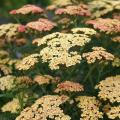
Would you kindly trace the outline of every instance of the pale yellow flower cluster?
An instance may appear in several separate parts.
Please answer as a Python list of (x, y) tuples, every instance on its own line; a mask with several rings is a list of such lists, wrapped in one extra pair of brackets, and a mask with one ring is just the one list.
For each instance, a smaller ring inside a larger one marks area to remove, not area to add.
[(76, 51), (70, 51), (70, 49), (75, 47), (76, 46), (82, 47), (83, 46), (91, 40), (87, 35), (81, 34), (73, 34), (65, 33), (55, 32), (57, 33), (53, 33), (44, 37), (43, 38), (34, 40), (33, 44), (34, 43), (36, 43), (39, 45), (37, 46), (45, 45), (47, 46), (40, 51), (40, 56), (42, 57), (42, 61), (44, 62), (48, 62), (50, 67), (52, 70), (57, 69), (61, 68), (60, 67), (60, 65), (66, 65), (64, 66), (69, 67), (77, 64), (80, 63), (81, 59), (81, 55)]
[(115, 76), (109, 77), (108, 77), (104, 80), (99, 83), (95, 88), (100, 90), (98, 95), (100, 99), (105, 100), (103, 101), (109, 100), (111, 103), (118, 102), (119, 104), (120, 100), (120, 75)]
[(15, 87), (14, 80), (15, 82), (15, 77), (10, 75), (6, 75), (8, 76), (2, 77), (0, 79), (0, 89), (1, 91), (10, 90)]
[(120, 67), (120, 57), (117, 57), (113, 60), (112, 65), (114, 67)]
[(5, 74), (3, 75), (8, 75), (12, 73), (12, 71), (8, 66), (1, 64), (0, 65), (0, 71), (1, 71)]
[(57, 85), (57, 87), (54, 92), (58, 93), (62, 91), (73, 92), (79, 92), (84, 91), (83, 85), (81, 85), (81, 84), (69, 81), (64, 81), (66, 82), (63, 82)]
[(40, 85), (46, 84), (55, 83), (59, 81), (59, 78), (57, 77), (53, 77), (49, 75), (37, 75), (36, 77), (35, 75), (34, 81), (36, 82)]
[(19, 24), (8, 23), (10, 24), (6, 24), (0, 25), (0, 38), (2, 38), (6, 40), (8, 41), (6, 42), (10, 42), (14, 40), (18, 35), (19, 34), (18, 31)]
[(120, 4), (120, 1), (118, 0), (119, 1), (115, 0), (117, 1), (113, 0), (96, 0), (89, 2), (88, 5), (90, 9), (93, 13), (92, 16), (93, 18), (97, 18), (101, 16), (105, 15), (110, 12), (116, 10), (120, 10), (120, 6), (119, 8)]
[(83, 59), (84, 57), (87, 61), (87, 63), (92, 64), (90, 63), (95, 63), (97, 60), (102, 61), (102, 60), (111, 61), (114, 59), (114, 55), (112, 55), (112, 54), (107, 52), (103, 47), (93, 47), (92, 50), (94, 51), (91, 52), (83, 53), (82, 57), (83, 55)]
[(98, 33), (93, 29), (91, 28), (74, 28), (71, 30), (73, 33), (84, 34), (89, 36), (90, 34), (90, 36), (95, 35)]
[(38, 54), (31, 54), (31, 55), (26, 57), (21, 60), (23, 61), (19, 61), (16, 65), (16, 69), (21, 70), (28, 70), (34, 66), (35, 64), (39, 62), (39, 58), (41, 56)]
[(65, 0), (61, 2), (61, 0), (53, 0), (52, 3), (54, 5), (60, 6), (64, 6), (72, 4), (71, 0)]
[(68, 97), (66, 96), (51, 95), (48, 95), (44, 96), (40, 98), (30, 107), (25, 108), (21, 113), (16, 119), (17, 120), (45, 120), (49, 119), (54, 120), (71, 120), (71, 118), (67, 115), (64, 114), (62, 109), (59, 106), (67, 100), (68, 100)]
[(120, 105), (116, 107), (111, 107), (109, 111), (107, 113), (108, 118), (112, 119), (116, 119), (116, 118), (120, 119)]
[(100, 103), (98, 100), (97, 101), (95, 97), (85, 96), (80, 96), (76, 98), (76, 100), (78, 103), (79, 101), (78, 106), (81, 110), (82, 112), (80, 120), (99, 120), (99, 118), (103, 118), (102, 114), (103, 116), (102, 112), (99, 111)]
[(18, 99), (16, 98), (13, 99), (13, 100), (7, 103), (3, 106), (2, 106), (1, 110), (3, 111), (1, 112), (9, 112), (14, 113), (18, 112), (18, 111), (20, 108), (20, 104)]

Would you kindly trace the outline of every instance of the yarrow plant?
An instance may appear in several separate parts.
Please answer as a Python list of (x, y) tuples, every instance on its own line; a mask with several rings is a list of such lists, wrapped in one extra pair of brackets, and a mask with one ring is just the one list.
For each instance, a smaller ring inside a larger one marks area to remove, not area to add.
[(54, 0), (47, 6), (39, 6), (39, 0), (37, 5), (28, 4), (15, 9), (9, 12), (10, 16), (14, 18), (10, 23), (0, 25), (0, 120), (112, 120), (120, 120), (120, 34), (120, 21), (119, 16), (120, 4), (120, 0), (68, 0)]

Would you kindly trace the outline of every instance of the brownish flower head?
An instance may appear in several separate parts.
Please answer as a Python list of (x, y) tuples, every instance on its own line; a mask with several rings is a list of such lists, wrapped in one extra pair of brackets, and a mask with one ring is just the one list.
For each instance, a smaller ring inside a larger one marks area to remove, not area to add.
[(108, 118), (113, 119), (118, 119), (116, 118), (120, 119), (120, 105), (116, 107), (111, 107), (109, 111), (106, 113), (108, 117)]
[(18, 63), (16, 63), (16, 69), (21, 70), (27, 70), (31, 68), (37, 63), (39, 62), (39, 59), (40, 55), (38, 54), (33, 54), (24, 58), (23, 59), (22, 61), (18, 61)]
[(20, 14), (25, 15), (31, 13), (33, 14), (38, 13), (43, 13), (44, 10), (41, 8), (37, 6), (28, 4), (29, 5), (24, 5), (24, 6), (18, 9), (10, 11), (10, 14), (17, 15), (15, 14)]
[(120, 43), (120, 36), (116, 36), (112, 38), (112, 41), (115, 42)]
[(61, 65), (66, 65), (64, 66), (69, 67), (78, 64), (76, 63), (80, 63), (81, 59), (81, 55), (76, 51), (72, 51), (72, 49), (70, 52), (70, 48), (74, 48), (76, 46), (81, 47), (88, 43), (91, 39), (86, 35), (82, 34), (83, 35), (78, 34), (74, 34), (62, 33), (56, 32), (39, 39), (39, 38), (35, 40), (34, 39), (34, 43), (36, 43), (39, 45), (37, 46), (45, 45), (45, 47), (40, 51), (40, 55), (42, 58), (43, 62), (48, 62), (51, 69), (53, 70), (55, 69), (59, 69)]
[(46, 7), (46, 10), (49, 11), (53, 11), (58, 7), (55, 5), (50, 5)]
[(120, 75), (116, 75), (118, 76), (108, 77), (104, 80), (99, 83), (95, 88), (100, 90), (98, 95), (100, 99), (104, 100), (104, 101), (108, 100), (112, 103), (116, 102), (120, 103)]
[(108, 18), (104, 19), (100, 18), (95, 20), (90, 20), (85, 23), (92, 25), (93, 25), (94, 28), (99, 30), (103, 32), (106, 32), (107, 34), (120, 33), (120, 21), (116, 19), (110, 19)]
[(57, 77), (53, 77), (49, 75), (37, 75), (36, 77), (35, 75), (34, 81), (38, 83), (39, 85), (46, 84), (54, 83), (59, 82), (59, 78)]
[(83, 55), (83, 59), (84, 58), (88, 61), (86, 62), (90, 64), (96, 62), (97, 60), (102, 61), (102, 60), (111, 61), (114, 59), (114, 55), (113, 55), (110, 53), (106, 52), (106, 50), (104, 48), (100, 47), (93, 47), (92, 49), (93, 51), (92, 52), (84, 53), (83, 53), (82, 57)]
[(84, 16), (90, 16), (91, 15), (90, 11), (89, 11), (87, 6), (83, 4), (81, 4), (77, 6), (73, 5), (68, 6), (64, 8), (58, 8), (55, 12), (56, 15), (61, 15), (62, 14), (69, 15), (73, 16), (71, 15)]
[(120, 20), (120, 13), (114, 13), (113, 15), (113, 19), (115, 19)]
[(49, 119), (54, 120), (71, 120), (70, 116), (64, 114), (62, 109), (59, 107), (60, 105), (68, 100), (68, 97), (66, 96), (51, 95), (47, 95), (45, 96), (44, 96), (40, 98), (30, 107), (25, 108), (21, 113), (16, 119), (17, 120), (45, 120)]
[(63, 82), (57, 85), (57, 88), (55, 90), (56, 93), (58, 93), (62, 91), (73, 92), (77, 92), (84, 91), (83, 85), (81, 85), (81, 84), (69, 81), (64, 81), (66, 82)]
[(38, 21), (35, 21), (27, 23), (26, 28), (27, 28), (39, 31), (41, 32), (48, 31), (52, 30), (56, 25), (56, 24), (52, 22), (47, 19), (40, 18)]
[(76, 98), (76, 100), (78, 103), (79, 101), (78, 106), (81, 110), (82, 112), (80, 120), (100, 120), (98, 119), (103, 118), (102, 114), (103, 116), (102, 112), (99, 111), (100, 103), (98, 100), (97, 101), (95, 97), (84, 96), (80, 96)]

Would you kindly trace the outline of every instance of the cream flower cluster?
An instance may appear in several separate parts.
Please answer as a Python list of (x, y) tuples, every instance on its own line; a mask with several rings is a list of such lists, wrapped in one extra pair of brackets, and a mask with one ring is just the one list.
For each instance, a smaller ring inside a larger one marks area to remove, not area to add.
[(90, 64), (96, 62), (98, 59), (99, 61), (102, 60), (112, 61), (114, 59), (114, 55), (112, 55), (112, 54), (107, 52), (104, 48), (100, 47), (93, 47), (92, 49), (93, 51), (92, 52), (84, 53), (83, 53), (82, 57), (83, 55), (83, 59), (84, 58), (88, 61), (86, 62)]
[(108, 100), (112, 103), (116, 102), (120, 103), (120, 75), (116, 75), (118, 76), (107, 77), (105, 80), (101, 81), (98, 85), (97, 84), (95, 88), (100, 90), (98, 95), (100, 99), (104, 100), (104, 101)]
[(14, 38), (15, 40), (18, 35), (19, 35), (18, 31), (18, 27), (21, 25), (17, 24), (9, 23), (10, 24), (6, 24), (0, 25), (0, 38), (4, 39), (8, 42), (10, 42), (14, 40)]
[(46, 84), (55, 83), (59, 81), (59, 78), (57, 77), (53, 77), (49, 75), (37, 75), (36, 77), (35, 75), (34, 81), (40, 85)]
[(35, 64), (39, 62), (39, 59), (40, 55), (38, 54), (32, 54), (22, 59), (22, 61), (18, 61), (18, 63), (16, 63), (16, 69), (21, 70), (28, 70), (34, 66)]
[(51, 95), (48, 95), (44, 96), (40, 98), (30, 107), (25, 108), (21, 113), (16, 119), (17, 120), (45, 120), (49, 119), (54, 120), (71, 120), (71, 118), (67, 115), (64, 114), (62, 109), (59, 107), (62, 103), (66, 102), (67, 99), (68, 101), (68, 97), (66, 96)]
[(43, 48), (40, 52), (40, 56), (42, 57), (42, 61), (44, 62), (48, 62), (50, 67), (52, 70), (57, 69), (61, 68), (60, 67), (60, 65), (65, 65), (67, 67), (75, 65), (78, 63), (80, 63), (81, 59), (81, 55), (76, 51), (70, 51), (70, 49), (75, 47), (76, 46), (82, 47), (83, 46), (91, 40), (89, 36), (82, 34), (75, 34), (65, 33), (55, 32), (57, 33), (53, 33), (44, 37), (43, 38), (34, 40), (33, 44), (34, 43), (37, 43), (39, 47), (40, 46), (45, 45), (47, 46)]
[(57, 85), (57, 87), (54, 92), (58, 93), (62, 91), (73, 92), (77, 92), (84, 91), (83, 85), (81, 85), (81, 84), (69, 81), (64, 81), (66, 82), (63, 82)]
[(120, 4), (120, 1), (118, 0), (114, 1), (116, 0), (94, 0), (88, 3), (89, 9), (90, 9), (92, 13), (92, 17), (95, 18), (97, 18), (107, 14), (108, 13), (115, 10), (120, 10), (120, 6), (119, 8)]
[(0, 64), (0, 71), (2, 71), (4, 75), (8, 75), (12, 73), (12, 70), (7, 66), (3, 64)]
[(79, 101), (78, 106), (81, 110), (82, 112), (80, 120), (100, 120), (98, 119), (103, 118), (102, 114), (103, 116), (102, 112), (99, 111), (100, 103), (98, 100), (97, 101), (95, 97), (85, 96), (80, 96), (76, 98), (76, 100), (78, 103)]
[(13, 99), (13, 100), (7, 103), (3, 106), (2, 106), (1, 110), (3, 111), (1, 112), (9, 112), (14, 113), (18, 112), (18, 111), (20, 108), (20, 104), (18, 99), (16, 98)]
[(116, 107), (111, 107), (109, 111), (107, 113), (108, 118), (112, 119), (116, 119), (116, 118), (120, 119), (120, 105)]
[(43, 13), (44, 10), (41, 8), (37, 6), (28, 4), (29, 5), (25, 5), (22, 7), (21, 8), (10, 11), (10, 14), (14, 14), (12, 15), (17, 14), (21, 14), (25, 15), (30, 13), (34, 14), (37, 13), (41, 14), (39, 13)]

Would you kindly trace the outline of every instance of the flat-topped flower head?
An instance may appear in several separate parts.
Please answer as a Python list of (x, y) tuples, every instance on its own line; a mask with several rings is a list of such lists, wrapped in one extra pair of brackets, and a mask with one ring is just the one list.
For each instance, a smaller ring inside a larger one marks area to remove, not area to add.
[(16, 119), (17, 120), (45, 120), (49, 119), (54, 120), (71, 120), (70, 116), (67, 115), (63, 113), (63, 111), (59, 106), (68, 100), (68, 97), (63, 95), (64, 96), (52, 95), (48, 95), (44, 96), (40, 98), (30, 107), (25, 108), (21, 113)]
[(116, 19), (112, 19), (108, 18), (104, 19), (102, 18), (101, 18), (94, 20), (90, 20), (86, 22), (87, 24), (92, 25), (93, 25), (94, 28), (100, 30), (101, 32), (105, 32), (107, 34), (120, 33), (120, 21)]
[(70, 51), (70, 49), (75, 47), (76, 46), (81, 47), (83, 46), (91, 40), (88, 36), (81, 34), (83, 35), (77, 34), (73, 34), (65, 33), (55, 32), (57, 33), (53, 33), (44, 37), (43, 38), (34, 40), (33, 44), (34, 43), (36, 43), (39, 45), (37, 46), (45, 45), (45, 47), (40, 51), (40, 55), (42, 59), (43, 62), (48, 62), (50, 67), (50, 69), (55, 70), (55, 69), (59, 69), (60, 65), (66, 65), (64, 66), (68, 67), (78, 64), (76, 63), (80, 63), (81, 59), (81, 55), (76, 51)]
[(84, 89), (83, 85), (82, 85), (78, 83), (69, 81), (64, 81), (66, 82), (63, 82), (57, 85), (57, 87), (54, 92), (58, 93), (63, 91), (72, 92), (79, 92), (84, 91)]
[(34, 66), (35, 64), (39, 62), (39, 59), (40, 55), (38, 54), (31, 54), (31, 55), (24, 58), (20, 61), (19, 60), (17, 64), (16, 62), (16, 69), (21, 70), (28, 70)]
[(36, 13), (40, 14), (44, 12), (45, 11), (41, 8), (37, 6), (28, 4), (29, 5), (25, 5), (22, 7), (21, 8), (10, 11), (10, 14), (17, 15), (15, 14), (20, 14), (25, 15), (30, 13), (35, 14)]
[(90, 11), (89, 11), (87, 6), (83, 4), (79, 4), (81, 5), (76, 6), (78, 5), (71, 5), (64, 8), (58, 8), (55, 12), (56, 15), (60, 15), (65, 14), (63, 15), (77, 16), (90, 16), (91, 15)]
[(58, 77), (53, 77), (49, 75), (39, 75), (35, 76), (34, 80), (37, 84), (41, 85), (45, 84), (56, 83), (60, 80), (59, 79)]
[(18, 27), (21, 25), (18, 24), (9, 23), (7, 24), (0, 25), (0, 38), (4, 40), (4, 38), (7, 42), (11, 42), (18, 37), (19, 33), (18, 31)]
[(119, 106), (111, 107), (109, 111), (106, 113), (108, 117), (108, 118), (113, 119), (120, 119), (120, 104)]
[(48, 20), (49, 19), (40, 18), (39, 20), (27, 23), (26, 28), (38, 31), (42, 32), (47, 31), (49, 31), (53, 29), (56, 25), (56, 24)]
[(112, 103), (116, 102), (120, 103), (120, 75), (118, 75), (116, 76), (108, 77), (104, 80), (99, 83), (95, 88), (100, 90), (98, 95), (100, 99), (104, 100), (104, 101), (108, 100)]
[(94, 51), (91, 52), (83, 53), (82, 57), (86, 59), (87, 61), (87, 63), (91, 64), (96, 62), (97, 61), (113, 61), (114, 57), (114, 55), (111, 55), (113, 54), (107, 52), (104, 48), (100, 47), (93, 47), (92, 50)]
[(94, 18), (98, 18), (107, 14), (114, 11), (115, 10), (120, 10), (120, 7), (117, 6), (120, 6), (120, 1), (118, 0), (114, 1), (116, 0), (94, 0), (89, 2), (88, 1), (88, 5), (91, 12), (92, 12), (92, 16), (90, 17)]
[(99, 111), (100, 103), (95, 97), (85, 96), (80, 96), (76, 98), (76, 100), (78, 103), (79, 101), (78, 106), (81, 110), (82, 113), (81, 116), (80, 120), (100, 120), (98, 119), (103, 118), (103, 116), (102, 112)]

